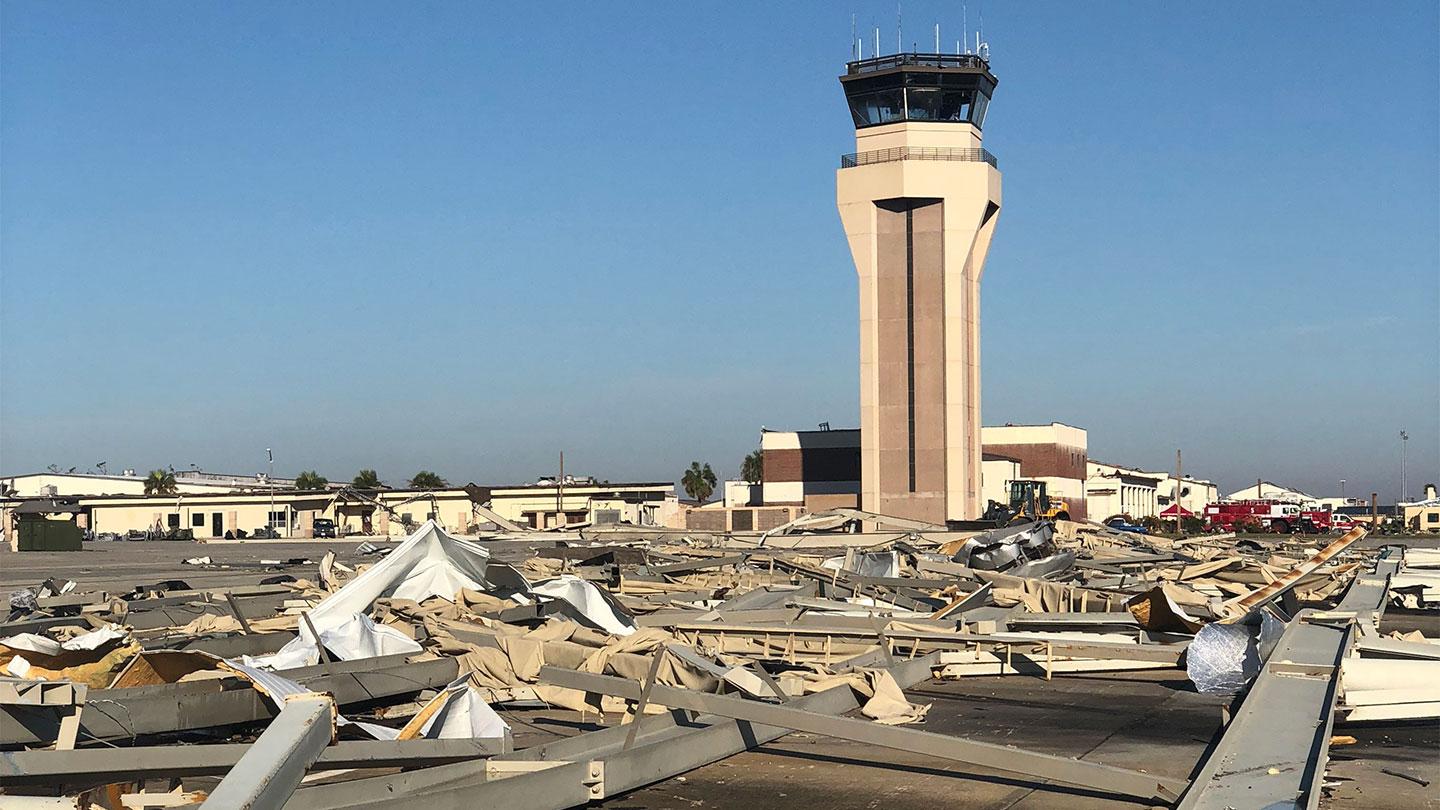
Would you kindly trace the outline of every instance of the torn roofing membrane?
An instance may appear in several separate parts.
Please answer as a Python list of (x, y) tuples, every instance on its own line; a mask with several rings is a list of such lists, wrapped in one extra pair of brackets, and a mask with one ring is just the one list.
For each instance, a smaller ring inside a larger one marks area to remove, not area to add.
[[(520, 603), (528, 593), (564, 600), (574, 606), (585, 619), (602, 630), (625, 636), (635, 630), (633, 621), (592, 584), (569, 574), (532, 585), (508, 566), (497, 565), (497, 581), (505, 584), (493, 587), (487, 573), (490, 568), (490, 552), (481, 545), (448, 534), (431, 519), (384, 558), (311, 609), (306, 615), (325, 648), (343, 661), (397, 653), (419, 653), (422, 646), (399, 631), (371, 620), (367, 615), (377, 599), (389, 597), (420, 602), (435, 596), (453, 602), (462, 589), (513, 597)], [(272, 655), (242, 659), (249, 666), (280, 670), (319, 663), (319, 651), (310, 627), (301, 621), (296, 638)]]
[[(509, 727), (468, 683), (468, 677), (461, 677), (447, 686), (434, 700), (442, 702), (439, 709), (430, 716), (416, 736), (433, 739), (501, 738), (509, 732)], [(224, 667), (250, 682), (278, 708), (297, 695), (312, 694), (305, 686), (277, 674), (233, 661), (226, 661)], [(350, 720), (336, 713), (337, 725), (353, 725), (375, 739), (392, 740), (401, 737), (401, 731), (379, 724)]]

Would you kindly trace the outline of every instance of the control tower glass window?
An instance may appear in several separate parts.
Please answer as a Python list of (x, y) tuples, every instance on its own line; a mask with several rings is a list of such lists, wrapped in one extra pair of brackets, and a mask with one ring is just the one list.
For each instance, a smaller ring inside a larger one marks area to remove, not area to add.
[(995, 81), (984, 61), (972, 55), (896, 54), (891, 56), (848, 63), (846, 75), (841, 78), (850, 106), (855, 126), (859, 128), (908, 121), (967, 123), (978, 128), (982, 126)]
[(937, 87), (912, 87), (906, 89), (906, 104), (907, 120), (924, 121), (972, 122), (972, 116), (975, 93), (968, 90), (948, 90)]
[(851, 97), (850, 102), (852, 114), (857, 127), (897, 122), (906, 120), (905, 97), (903, 88), (890, 88)]

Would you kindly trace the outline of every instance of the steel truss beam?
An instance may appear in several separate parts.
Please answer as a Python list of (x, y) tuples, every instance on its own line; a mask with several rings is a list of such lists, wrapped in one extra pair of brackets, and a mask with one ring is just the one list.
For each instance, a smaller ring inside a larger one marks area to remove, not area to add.
[(204, 801), (201, 810), (280, 810), (298, 786), (309, 768), (334, 739), (336, 717), (334, 700), (327, 695), (306, 694), (290, 697), (280, 713)]
[(1220, 810), (1238, 807), (1316, 808), (1319, 802), (1334, 716), (1339, 667), (1355, 635), (1353, 619), (1338, 626), (1311, 623), (1317, 611), (1303, 610), (1295, 616), (1245, 697), (1241, 706), (1178, 806), (1182, 810)]
[[(71, 751), (19, 751), (0, 754), (0, 780), (7, 785), (83, 785), (157, 778), (225, 775), (253, 747), (249, 744), (205, 744), (82, 749)], [(499, 740), (473, 739), (343, 740), (325, 749), (310, 770), (340, 770), (352, 768), (425, 767), (480, 758), (504, 752)]]
[(1241, 704), (1240, 708), (1178, 806), (1184, 810), (1249, 806), (1318, 807), (1339, 683), (1339, 668), (1359, 635), (1378, 636), (1378, 623), (1386, 606), (1389, 579), (1404, 567), (1404, 549), (1387, 545), (1376, 560), (1373, 572), (1357, 575), (1334, 611), (1303, 610), (1296, 614)]

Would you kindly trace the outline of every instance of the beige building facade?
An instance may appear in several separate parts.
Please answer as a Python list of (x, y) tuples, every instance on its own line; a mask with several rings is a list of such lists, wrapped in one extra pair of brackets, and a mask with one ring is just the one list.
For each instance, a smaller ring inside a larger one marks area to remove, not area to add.
[(1162, 512), (1176, 501), (1177, 479), (1179, 483), (1179, 501), (1181, 508), (1197, 515), (1203, 514), (1205, 506), (1220, 501), (1220, 494), (1217, 485), (1211, 481), (1187, 476), (1178, 480), (1174, 474), (1166, 473), (1157, 486), (1157, 504)]
[[(12, 475), (0, 475), (0, 493), (10, 493), (17, 497), (39, 497), (77, 495), (143, 495), (146, 475), (137, 473), (123, 474), (47, 472)], [(247, 476), (188, 471), (174, 471), (176, 488), (180, 493), (207, 494), (278, 489), (293, 487), (293, 479), (274, 479), (273, 485), (263, 473)]]
[(1117, 515), (1124, 515), (1136, 519), (1158, 515), (1160, 508), (1158, 502), (1158, 486), (1165, 477), (1164, 473), (1152, 473), (1137, 469), (1095, 461), (1087, 461), (1086, 502), (1090, 517), (1102, 521)]
[[(525, 528), (546, 529), (585, 524), (596, 525), (618, 524), (683, 528), (686, 522), (671, 482), (575, 485), (562, 488), (552, 484), (497, 487), (466, 486), (432, 490), (397, 490), (317, 492), (282, 490), (273, 493), (182, 493), (166, 496), (122, 495), (75, 495), (65, 499), (77, 507), (76, 523), (95, 534), (162, 533), (187, 529), (195, 539), (212, 539), (272, 527), (283, 537), (312, 538), (316, 519), (332, 519), (339, 535), (368, 536), (402, 536), (430, 518), (450, 532), (467, 533), (498, 528), (486, 511)], [(13, 529), (13, 511), (26, 499), (17, 496), (0, 499), (7, 542)]]
[(1020, 460), (1008, 457), (984, 452), (982, 456), (982, 497), (987, 504), (992, 501), (1002, 504), (1008, 504), (1010, 482), (1022, 478)]
[(1001, 205), (1001, 177), (993, 157), (981, 147), (981, 127), (996, 82), (984, 59), (972, 55), (900, 54), (849, 63), (842, 80), (856, 128), (856, 154), (844, 156), (837, 174), (837, 205), (858, 275), (860, 321), (861, 507), (869, 511), (936, 522), (978, 519), (983, 511), (980, 424), (980, 281)]

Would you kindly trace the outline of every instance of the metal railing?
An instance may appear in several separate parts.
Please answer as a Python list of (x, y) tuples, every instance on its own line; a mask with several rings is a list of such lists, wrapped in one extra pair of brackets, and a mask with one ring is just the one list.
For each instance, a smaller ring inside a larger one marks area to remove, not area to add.
[(998, 169), (998, 162), (993, 154), (982, 148), (905, 147), (897, 147), (887, 149), (842, 155), (840, 159), (840, 168), (847, 168), (878, 163), (907, 160), (928, 160), (984, 162)]
[(873, 72), (907, 66), (914, 66), (953, 69), (988, 70), (989, 64), (985, 58), (975, 54), (898, 53), (889, 55), (848, 62), (846, 66), (847, 74), (857, 74)]

